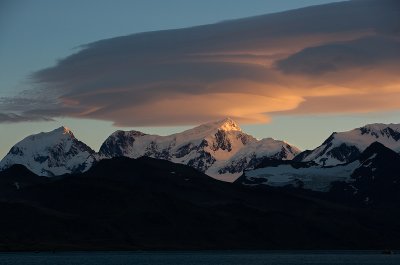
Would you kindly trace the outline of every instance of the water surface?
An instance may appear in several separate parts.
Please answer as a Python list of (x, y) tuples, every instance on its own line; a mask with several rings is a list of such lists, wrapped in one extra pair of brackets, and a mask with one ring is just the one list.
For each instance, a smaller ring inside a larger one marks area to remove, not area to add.
[(228, 265), (278, 265), (297, 264), (304, 265), (308, 264), (337, 265), (381, 265), (400, 265), (400, 254), (390, 255), (384, 255), (379, 253), (379, 251), (371, 252), (251, 252), (229, 251), (219, 252), (200, 251), (196, 252), (86, 252), (32, 253), (28, 252), (18, 253), (0, 253), (0, 265), (16, 265), (18, 264), (35, 265), (128, 265), (132, 264), (139, 265)]

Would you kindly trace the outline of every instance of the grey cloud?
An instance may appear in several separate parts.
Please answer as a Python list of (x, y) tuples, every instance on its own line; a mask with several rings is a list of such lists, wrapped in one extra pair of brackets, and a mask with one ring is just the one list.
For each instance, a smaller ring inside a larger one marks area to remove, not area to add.
[(285, 73), (294, 74), (303, 74), (318, 75), (334, 71), (345, 71), (350, 68), (359, 67), (366, 67), (375, 66), (382, 63), (390, 63), (392, 62), (397, 64), (400, 59), (400, 40), (394, 37), (380, 36), (362, 38), (352, 41), (334, 43), (313, 47), (307, 48), (284, 59), (276, 63), (277, 68)]

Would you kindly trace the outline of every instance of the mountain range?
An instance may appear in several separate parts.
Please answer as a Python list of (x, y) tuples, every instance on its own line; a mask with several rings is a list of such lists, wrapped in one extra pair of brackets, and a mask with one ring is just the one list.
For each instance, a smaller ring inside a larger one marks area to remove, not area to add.
[(133, 158), (146, 156), (188, 165), (217, 179), (231, 182), (241, 175), (244, 169), (254, 166), (265, 157), (269, 157), (282, 160), (293, 159), (301, 150), (287, 143), (269, 138), (259, 140), (243, 132), (233, 120), (227, 118), (222, 120), (201, 125), (186, 131), (167, 136), (151, 135), (136, 131), (117, 131), (108, 137), (101, 146), (97, 154), (87, 146), (75, 138), (73, 134), (69, 129), (62, 127), (50, 132), (29, 136), (15, 145), (0, 163), (0, 169), (4, 169), (14, 164), (22, 164), (38, 175), (50, 176), (83, 172), (90, 168), (95, 162), (103, 159), (123, 156)]
[[(0, 250), (26, 250), (175, 249), (394, 249), (400, 247), (400, 227), (397, 221), (400, 216), (400, 156), (398, 152), (398, 124), (372, 124), (344, 133), (334, 133), (316, 149), (302, 152), (287, 143), (269, 138), (258, 140), (242, 131), (234, 121), (225, 119), (221, 121), (204, 124), (184, 132), (168, 136), (149, 135), (135, 131), (117, 131), (107, 138), (97, 153), (75, 138), (69, 129), (62, 127), (51, 132), (29, 136), (15, 145), (1, 162), (0, 181), (0, 210), (2, 214), (0, 229)], [(233, 165), (227, 182), (218, 180), (208, 174)]]
[[(356, 166), (356, 162), (371, 143), (377, 142), (396, 152), (400, 152), (400, 124), (371, 124), (345, 132), (334, 132), (318, 148), (301, 152), (298, 148), (286, 142), (269, 138), (258, 140), (252, 136), (242, 131), (238, 124), (229, 118), (218, 121), (207, 123), (185, 131), (167, 136), (152, 135), (137, 131), (117, 131), (110, 135), (104, 142), (97, 153), (84, 143), (75, 138), (74, 134), (66, 127), (61, 127), (53, 131), (29, 136), (13, 146), (9, 152), (0, 162), (0, 170), (5, 169), (15, 164), (22, 164), (37, 175), (50, 176), (85, 172), (95, 163), (101, 160), (122, 156), (132, 158), (145, 156), (188, 165), (216, 179), (233, 182), (246, 171), (246, 175), (254, 179), (263, 161), (268, 160), (292, 161), (273, 169), (280, 171), (291, 163), (302, 162), (309, 166), (292, 173), (293, 167), (287, 172), (279, 172), (292, 180), (286, 182), (282, 180), (277, 181), (282, 184), (299, 180), (302, 178), (290, 178), (292, 174), (311, 176), (309, 171), (316, 171), (317, 176), (332, 176), (325, 178), (324, 183), (308, 176), (308, 181), (303, 178), (301, 183), (320, 183), (322, 187), (314, 189), (328, 189), (330, 181), (349, 177)], [(270, 176), (268, 184), (277, 185)], [(255, 167), (259, 168), (252, 171)]]

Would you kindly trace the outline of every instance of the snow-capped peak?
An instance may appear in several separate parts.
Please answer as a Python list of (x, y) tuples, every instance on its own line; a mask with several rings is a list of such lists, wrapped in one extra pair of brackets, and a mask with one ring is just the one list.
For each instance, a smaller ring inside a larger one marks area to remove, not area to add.
[(94, 159), (92, 155), (95, 152), (89, 147), (75, 138), (71, 130), (63, 126), (49, 132), (43, 132), (28, 136), (13, 146), (9, 152), (0, 163), (0, 169), (4, 169), (16, 164), (22, 164), (35, 173), (39, 175), (51, 176), (83, 171), (89, 168)]
[(67, 127), (63, 126), (62, 126), (58, 129), (62, 129), (63, 130), (63, 134), (68, 134), (73, 136), (73, 134), (71, 130)]
[(396, 152), (400, 152), (400, 124), (387, 124), (378, 123), (374, 124), (369, 124), (359, 128), (344, 132), (334, 133), (320, 146), (313, 150), (302, 159), (302, 161), (313, 161), (319, 164), (330, 166), (350, 162), (358, 158), (361, 153), (370, 145), (375, 141), (380, 143)]
[(177, 136), (182, 139), (188, 140), (203, 139), (207, 137), (212, 136), (219, 131), (223, 131), (229, 133), (240, 133), (241, 129), (233, 120), (229, 118), (226, 118), (221, 120), (202, 124), (193, 128), (187, 130), (183, 132), (172, 135), (170, 136)]

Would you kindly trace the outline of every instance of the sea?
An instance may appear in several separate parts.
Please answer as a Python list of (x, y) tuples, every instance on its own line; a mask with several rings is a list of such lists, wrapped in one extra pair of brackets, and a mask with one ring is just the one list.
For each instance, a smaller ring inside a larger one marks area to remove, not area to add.
[(292, 264), (307, 265), (311, 264), (316, 265), (377, 265), (382, 264), (389, 265), (400, 265), (400, 254), (383, 254), (379, 251), (353, 251), (339, 252), (335, 251), (313, 252), (283, 252), (231, 251), (187, 251), (181, 252), (171, 251), (165, 252), (161, 251), (141, 252), (117, 252), (113, 251), (111, 252), (6, 252), (0, 253), (0, 265), (77, 265), (175, 265), (285, 265)]

